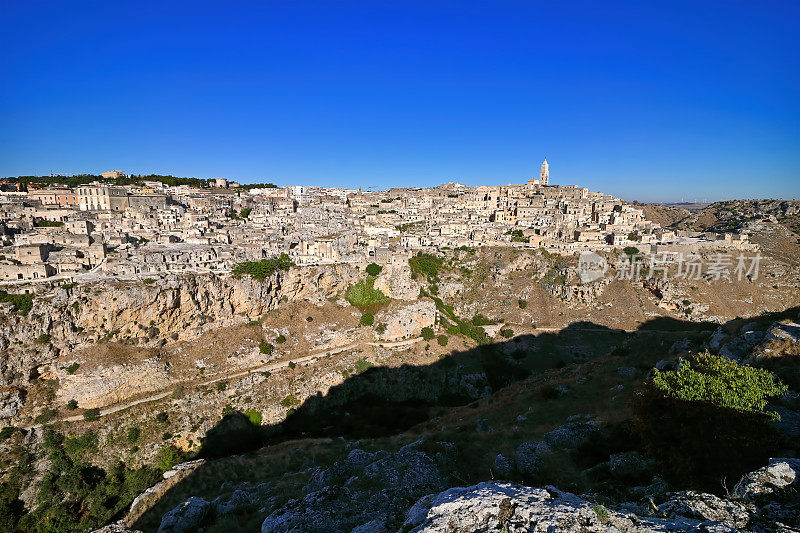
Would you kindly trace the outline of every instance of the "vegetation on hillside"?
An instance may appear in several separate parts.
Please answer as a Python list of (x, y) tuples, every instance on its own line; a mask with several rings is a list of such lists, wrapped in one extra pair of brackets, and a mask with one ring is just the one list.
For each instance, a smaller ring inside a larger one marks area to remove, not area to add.
[(19, 313), (20, 315), (25, 316), (29, 313), (33, 305), (33, 294), (16, 294), (8, 293), (0, 289), (0, 302), (7, 302), (13, 304), (13, 310)]
[(728, 480), (733, 480), (765, 463), (778, 448), (779, 441), (776, 431), (770, 423), (778, 415), (764, 410), (768, 399), (782, 394), (788, 389), (767, 371), (745, 365), (706, 352), (693, 355), (682, 360), (679, 369), (661, 372), (656, 370), (634, 399), (634, 409), (637, 416), (637, 428), (647, 454), (657, 462), (663, 475), (675, 486), (715, 491)]
[(263, 280), (267, 278), (279, 270), (286, 270), (295, 265), (286, 253), (281, 253), (279, 257), (270, 259), (266, 259), (259, 261), (244, 262), (236, 264), (233, 270), (233, 274), (239, 276), (246, 274), (256, 279)]
[(370, 308), (383, 303), (388, 302), (389, 298), (380, 290), (373, 287), (375, 278), (369, 275), (368, 277), (349, 287), (346, 294), (346, 300), (353, 306), (363, 309)]

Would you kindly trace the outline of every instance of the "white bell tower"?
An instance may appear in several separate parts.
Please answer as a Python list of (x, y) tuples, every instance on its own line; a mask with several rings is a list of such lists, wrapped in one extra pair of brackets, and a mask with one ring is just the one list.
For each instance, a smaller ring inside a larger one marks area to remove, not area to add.
[(547, 161), (546, 156), (541, 166), (540, 175), (540, 181), (539, 179), (541, 185), (548, 185), (549, 179), (549, 165)]

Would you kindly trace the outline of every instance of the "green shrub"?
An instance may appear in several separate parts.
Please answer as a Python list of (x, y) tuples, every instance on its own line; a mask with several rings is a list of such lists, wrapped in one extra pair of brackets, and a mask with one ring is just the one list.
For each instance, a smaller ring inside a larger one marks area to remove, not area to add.
[(307, 318), (306, 316), (306, 321), (310, 323), (311, 322), (313, 322), (314, 318), (312, 316), (308, 316)]
[(32, 308), (33, 302), (33, 295), (29, 294), (11, 294), (4, 291), (0, 290), (0, 302), (7, 302), (12, 304), (13, 310), (23, 316), (26, 316)]
[(216, 383), (216, 390), (220, 392), (226, 390), (227, 386), (226, 382), (222, 381)]
[(628, 256), (632, 261), (632, 257), (640, 255), (640, 250), (637, 248), (632, 246), (628, 246), (624, 248), (623, 249), (623, 253)]
[(519, 299), (518, 301), (518, 305), (520, 309), (526, 309), (527, 307), (527, 301), (523, 299)]
[(435, 336), (435, 333), (432, 327), (424, 327), (423, 329), (422, 327), (421, 335), (424, 340), (428, 341), (432, 340)]
[(684, 359), (677, 370), (655, 372), (634, 397), (633, 405), (636, 416), (636, 429), (647, 453), (659, 465), (661, 475), (678, 488), (688, 487), (719, 493), (721, 479), (735, 479), (765, 463), (778, 450), (779, 438), (770, 422), (778, 416), (765, 410), (768, 398), (783, 394), (787, 387), (775, 380), (769, 372), (737, 363), (708, 353), (699, 353)]
[(346, 294), (346, 300), (352, 305), (359, 308), (368, 308), (388, 301), (389, 299), (383, 292), (373, 287), (374, 283), (374, 278), (369, 277), (349, 287)]
[(155, 458), (155, 465), (162, 473), (170, 470), (174, 466), (180, 463), (184, 460), (183, 454), (177, 449), (171, 446), (165, 446), (160, 449)]
[(437, 338), (437, 342), (440, 346), (444, 347), (448, 345), (449, 340), (448, 336), (443, 334), (440, 334)]
[(354, 368), (355, 373), (361, 373), (365, 371), (374, 366), (371, 362), (363, 358), (356, 361)]
[(127, 443), (134, 444), (139, 440), (141, 433), (140, 429), (137, 427), (132, 427), (128, 429), (126, 436)]
[(243, 413), (251, 423), (256, 426), (260, 426), (262, 422), (262, 415), (260, 412), (253, 410), (247, 410)]
[(287, 366), (291, 369), (295, 369), (296, 367), (296, 363), (294, 361), (290, 361)]
[(157, 419), (155, 420), (161, 423), (164, 423), (168, 422), (168, 414), (166, 411), (162, 411), (157, 414), (155, 418)]
[(44, 219), (40, 219), (36, 218), (38, 219), (34, 219), (34, 227), (61, 227), (64, 223), (60, 221), (52, 221)]
[(280, 405), (285, 408), (289, 409), (290, 408), (298, 407), (300, 403), (294, 395), (290, 394), (280, 401)]
[[(704, 352), (685, 358), (677, 370), (663, 372), (655, 370), (651, 381), (653, 387), (668, 397), (691, 402), (707, 402), (722, 408), (728, 408), (743, 412), (763, 413), (769, 397), (779, 396), (787, 392), (787, 387), (775, 379), (769, 371), (741, 364), (723, 357)], [(779, 418), (775, 413), (767, 412), (770, 416)]]
[(92, 408), (84, 411), (83, 415), (84, 421), (91, 422), (99, 420), (100, 416), (100, 412), (99, 408)]
[(261, 354), (270, 355), (271, 355), (274, 349), (273, 345), (265, 341), (261, 341), (259, 344), (259, 350)]
[(444, 260), (434, 255), (421, 252), (409, 259), (409, 264), (413, 274), (423, 274), (430, 280), (434, 280), (438, 279), (439, 270), (442, 266)]
[(247, 219), (251, 213), (252, 212), (252, 208), (242, 208), (239, 214), (240, 218), (245, 219)]
[(52, 421), (56, 418), (58, 413), (55, 409), (46, 408), (37, 416), (36, 416), (34, 420), (36, 424), (46, 424)]
[(361, 315), (360, 320), (360, 324), (364, 326), (372, 326), (374, 323), (374, 315), (370, 313), (365, 313)]
[(143, 281), (144, 284), (149, 284), (147, 285), (154, 284), (156, 280), (152, 278), (145, 278)]
[(16, 430), (16, 428), (12, 426), (7, 426), (0, 429), (0, 442), (3, 442), (11, 437)]
[(381, 272), (383, 267), (375, 263), (370, 263), (366, 268), (366, 273), (371, 276), (378, 276)]
[(513, 329), (507, 328), (506, 329), (502, 329), (500, 330), (500, 334), (505, 338), (511, 338), (515, 335)]
[(475, 326), (479, 326), (490, 325), (494, 323), (494, 322), (479, 313), (475, 313), (472, 319), (472, 324)]
[(387, 329), (387, 325), (384, 323), (379, 323), (379, 324), (375, 326), (375, 330), (378, 335), (383, 335)]
[(278, 258), (266, 259), (254, 262), (244, 262), (236, 264), (231, 272), (235, 275), (240, 276), (246, 274), (256, 279), (263, 280), (269, 277), (278, 270), (287, 270), (294, 265), (287, 254), (281, 253)]
[(36, 342), (40, 344), (47, 344), (51, 341), (51, 337), (48, 333), (43, 333), (37, 337)]
[(285, 343), (287, 340), (287, 338), (282, 334), (280, 334), (275, 340), (276, 343), (279, 344)]
[(73, 399), (72, 399), (67, 402), (66, 407), (69, 410), (73, 410), (77, 409), (78, 405), (78, 404), (77, 400)]
[(80, 366), (80, 364), (76, 362), (75, 362), (65, 368), (65, 370), (69, 375), (73, 374), (77, 371)]

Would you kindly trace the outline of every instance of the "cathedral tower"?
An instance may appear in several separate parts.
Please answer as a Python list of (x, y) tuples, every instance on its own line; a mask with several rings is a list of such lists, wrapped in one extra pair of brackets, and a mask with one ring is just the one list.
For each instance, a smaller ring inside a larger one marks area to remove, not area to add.
[(549, 165), (545, 157), (544, 161), (541, 166), (540, 175), (540, 185), (548, 185), (549, 179)]

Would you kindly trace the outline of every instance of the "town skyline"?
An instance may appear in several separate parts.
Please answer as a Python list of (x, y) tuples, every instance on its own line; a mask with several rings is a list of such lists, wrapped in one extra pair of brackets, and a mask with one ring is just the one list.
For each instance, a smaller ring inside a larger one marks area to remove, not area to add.
[[(795, 31), (800, 9), (793, 3), (683, 5), (679, 8), (625, 1), (608, 5), (550, 6), (459, 4), (385, 6), (317, 5), (314, 10), (277, 2), (233, 11), (211, 3), (173, 4), (136, 10), (123, 5), (97, 4), (83, 6), (6, 3), (0, 10), (0, 53), (8, 82), (0, 91), (0, 175), (88, 172), (93, 169), (122, 168), (133, 173), (159, 173), (321, 186), (427, 186), (454, 180), (470, 185), (500, 185), (534, 176), (543, 155), (551, 157), (559, 183), (578, 184), (640, 201), (678, 201), (683, 197), (713, 200), (756, 197), (796, 197), (800, 194), (800, 108)], [(98, 44), (97, 28), (109, 28), (114, 32)]]

